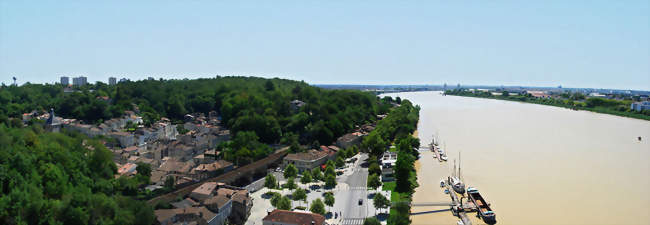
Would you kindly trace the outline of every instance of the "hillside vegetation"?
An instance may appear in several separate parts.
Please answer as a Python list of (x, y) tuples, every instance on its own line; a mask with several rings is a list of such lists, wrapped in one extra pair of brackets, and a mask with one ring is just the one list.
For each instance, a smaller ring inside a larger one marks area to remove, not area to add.
[[(38, 123), (27, 128), (9, 127), (0, 123), (0, 224), (152, 224), (154, 217), (152, 208), (143, 202), (134, 199), (138, 186), (150, 179), (144, 175), (128, 178), (115, 179), (116, 165), (111, 161), (112, 155), (98, 140), (88, 139), (77, 134), (52, 133), (44, 132)], [(147, 173), (138, 169), (141, 174)]]
[[(348, 90), (327, 90), (311, 86), (306, 83), (281, 79), (268, 79), (252, 77), (217, 77), (216, 78), (189, 80), (147, 80), (132, 82), (123, 82), (110, 86), (100, 82), (76, 88), (73, 93), (64, 93), (64, 87), (60, 85), (42, 84), (27, 84), (20, 86), (1, 86), (0, 91), (0, 123), (11, 117), (20, 118), (21, 114), (35, 110), (44, 110), (55, 109), (57, 116), (80, 119), (88, 123), (96, 123), (122, 115), (125, 110), (133, 110), (133, 105), (137, 105), (146, 124), (150, 124), (164, 116), (180, 123), (186, 113), (215, 111), (219, 112), (225, 125), (235, 134), (240, 131), (253, 131), (263, 143), (277, 143), (284, 139), (296, 139), (304, 144), (311, 144), (315, 141), (322, 143), (329, 143), (358, 125), (375, 120), (375, 115), (386, 113), (390, 105), (380, 103), (374, 94)], [(296, 111), (291, 110), (291, 100), (299, 100), (307, 104)], [(101, 100), (100, 96), (110, 97), (110, 101)]]

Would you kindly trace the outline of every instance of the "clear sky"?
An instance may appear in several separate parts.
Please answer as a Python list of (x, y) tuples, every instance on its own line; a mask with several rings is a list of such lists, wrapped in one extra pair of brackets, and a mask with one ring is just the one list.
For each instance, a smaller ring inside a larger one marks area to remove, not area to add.
[(142, 79), (148, 76), (170, 78), (192, 78), (219, 75), (249, 75), (287, 78), (320, 84), (454, 84), (519, 85), (612, 88), (650, 90), (650, 1), (391, 1), (265, 1), (253, 3), (204, 1), (25, 1), (0, 0), (0, 82), (11, 83), (11, 76), (17, 76), (20, 82), (55, 82), (63, 75), (73, 76), (84, 75), (91, 81), (106, 81), (111, 76)]

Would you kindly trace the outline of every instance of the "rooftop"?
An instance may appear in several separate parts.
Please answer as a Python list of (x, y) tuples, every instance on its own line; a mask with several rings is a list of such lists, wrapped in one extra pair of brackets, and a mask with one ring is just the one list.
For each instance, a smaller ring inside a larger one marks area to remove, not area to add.
[(265, 218), (264, 216), (263, 221), (277, 222), (281, 223), (301, 225), (323, 225), (325, 220), (324, 216), (318, 214), (303, 212), (296, 212), (276, 209), (270, 213)]
[(225, 168), (226, 167), (234, 165), (230, 162), (223, 160), (218, 160), (218, 161), (211, 163), (206, 164), (202, 164), (191, 170), (194, 171), (214, 171)]
[(211, 195), (213, 192), (217, 187), (217, 183), (215, 182), (206, 182), (197, 188), (192, 191), (192, 193), (200, 194), (205, 195)]
[(216, 215), (204, 207), (191, 207), (187, 208), (167, 209), (155, 210), (154, 213), (159, 223), (160, 222), (166, 221), (178, 215), (189, 214), (193, 214), (199, 216), (207, 222), (213, 219)]
[(231, 202), (230, 198), (227, 197), (222, 195), (215, 195), (217, 196), (213, 196), (203, 201), (203, 204), (206, 205), (213, 205), (213, 204), (217, 206), (217, 208), (220, 208), (227, 204), (230, 200)]
[(314, 150), (312, 149), (305, 152), (288, 154), (285, 158), (285, 159), (289, 160), (310, 161), (314, 161), (322, 158), (327, 156), (328, 154), (327, 152)]

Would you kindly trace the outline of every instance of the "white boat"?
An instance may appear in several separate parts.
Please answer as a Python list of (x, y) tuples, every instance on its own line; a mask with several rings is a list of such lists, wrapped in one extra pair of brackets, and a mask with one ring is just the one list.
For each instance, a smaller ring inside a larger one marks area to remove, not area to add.
[(450, 182), (451, 185), (454, 190), (455, 191), (460, 194), (464, 194), (465, 192), (465, 186), (461, 179), (460, 162), (460, 151), (459, 154), (459, 164), (457, 173), (456, 170), (455, 159), (454, 162), (454, 172), (453, 172), (451, 177)]
[(445, 155), (443, 155), (439, 157), (444, 161), (447, 161), (448, 157)]
[(440, 186), (441, 188), (445, 186), (445, 180), (444, 179), (440, 181)]

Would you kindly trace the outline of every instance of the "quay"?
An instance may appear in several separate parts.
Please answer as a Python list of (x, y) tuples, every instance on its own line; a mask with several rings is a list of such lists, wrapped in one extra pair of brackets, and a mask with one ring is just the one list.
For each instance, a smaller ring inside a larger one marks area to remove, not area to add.
[(468, 216), (467, 216), (466, 212), (473, 212), (477, 210), (476, 206), (474, 204), (466, 202), (464, 205), (462, 202), (463, 196), (459, 197), (458, 195), (451, 186), (451, 180), (448, 176), (447, 182), (445, 182), (445, 188), (451, 199), (452, 200), (451, 207), (452, 214), (457, 217), (460, 218), (464, 225), (470, 225), (472, 224)]

